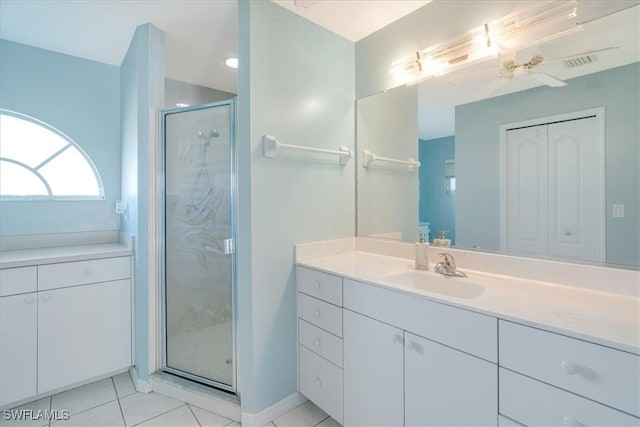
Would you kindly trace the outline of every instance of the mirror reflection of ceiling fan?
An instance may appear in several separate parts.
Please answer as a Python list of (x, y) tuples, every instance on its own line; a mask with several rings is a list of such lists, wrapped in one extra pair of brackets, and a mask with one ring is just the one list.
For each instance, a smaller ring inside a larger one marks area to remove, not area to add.
[(455, 75), (448, 79), (449, 85), (458, 85), (481, 80), (496, 79), (487, 85), (486, 89), (487, 93), (486, 96), (492, 95), (515, 78), (523, 76), (532, 78), (551, 87), (558, 87), (567, 86), (566, 82), (555, 76), (541, 70), (544, 65), (565, 61), (569, 62), (579, 60), (585, 58), (585, 62), (590, 62), (594, 60), (593, 54), (619, 48), (617, 47), (608, 47), (604, 48), (591, 50), (559, 58), (548, 60), (540, 53), (534, 54), (528, 61), (518, 62), (515, 54), (502, 61), (499, 67)]

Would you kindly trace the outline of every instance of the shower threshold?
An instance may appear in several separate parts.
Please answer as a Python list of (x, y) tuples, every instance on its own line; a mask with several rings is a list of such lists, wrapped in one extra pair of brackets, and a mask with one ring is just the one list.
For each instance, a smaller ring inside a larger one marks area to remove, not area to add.
[(222, 390), (166, 372), (159, 371), (149, 376), (149, 382), (152, 390), (168, 396), (202, 408), (226, 417), (238, 422), (240, 422), (240, 400), (238, 396), (226, 391)]

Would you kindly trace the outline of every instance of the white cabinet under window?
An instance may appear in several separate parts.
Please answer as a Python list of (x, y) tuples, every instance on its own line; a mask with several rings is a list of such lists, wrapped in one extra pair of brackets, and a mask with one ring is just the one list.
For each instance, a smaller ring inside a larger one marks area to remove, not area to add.
[(36, 259), (29, 266), (0, 269), (0, 406), (5, 407), (59, 391), (74, 385), (127, 369), (131, 364), (132, 315), (131, 310), (131, 256), (115, 256), (68, 262), (43, 263)]
[(601, 117), (595, 113), (584, 117), (579, 117), (545, 124), (516, 126), (506, 129), (503, 148), (505, 183), (502, 196), (503, 208), (503, 246), (508, 252), (597, 261), (605, 261), (603, 181), (603, 150)]
[(38, 309), (38, 392), (42, 393), (127, 367), (131, 364), (131, 348), (129, 344), (131, 339), (130, 280), (122, 280), (53, 290), (39, 293)]
[(22, 400), (36, 394), (37, 376), (36, 372), (37, 362), (37, 309), (36, 292), (9, 296), (0, 298), (0, 404)]

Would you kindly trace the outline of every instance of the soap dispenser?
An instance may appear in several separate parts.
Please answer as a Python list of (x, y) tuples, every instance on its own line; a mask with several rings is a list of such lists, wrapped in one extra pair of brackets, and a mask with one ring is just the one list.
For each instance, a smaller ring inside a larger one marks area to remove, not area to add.
[(415, 243), (415, 270), (428, 270), (429, 268), (428, 252), (429, 244), (426, 240), (425, 235), (421, 230), (419, 236), (418, 242)]
[(438, 238), (433, 239), (433, 246), (438, 247), (447, 247), (447, 248), (451, 246), (451, 240), (444, 237), (447, 230), (440, 230)]

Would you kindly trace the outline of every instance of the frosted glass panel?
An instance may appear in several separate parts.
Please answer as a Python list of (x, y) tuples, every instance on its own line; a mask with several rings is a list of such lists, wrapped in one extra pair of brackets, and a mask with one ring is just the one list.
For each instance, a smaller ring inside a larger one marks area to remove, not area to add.
[(165, 115), (165, 263), (166, 367), (208, 380), (230, 386), (234, 385), (232, 306), (233, 255), (225, 253), (225, 239), (232, 239), (231, 168), (232, 127), (231, 104)]

